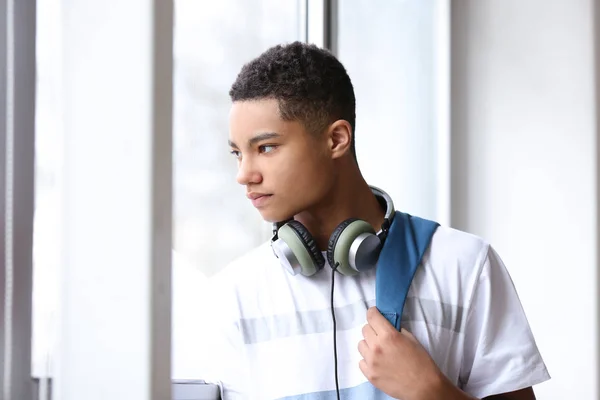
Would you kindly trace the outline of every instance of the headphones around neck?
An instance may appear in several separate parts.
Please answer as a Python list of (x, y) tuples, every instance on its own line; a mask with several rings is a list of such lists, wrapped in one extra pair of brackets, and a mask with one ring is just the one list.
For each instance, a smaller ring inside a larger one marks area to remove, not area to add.
[[(355, 218), (350, 218), (340, 223), (330, 236), (326, 253), (327, 261), (331, 267), (337, 266), (336, 270), (345, 275), (352, 276), (375, 266), (395, 212), (393, 203), (389, 195), (379, 188), (369, 186), (382, 207), (386, 210), (383, 224), (380, 231), (376, 233), (372, 226), (365, 221)], [(295, 275), (299, 272), (305, 276), (312, 276), (325, 266), (325, 259), (318, 248), (314, 239), (306, 227), (294, 219), (273, 224), (273, 236), (271, 240), (271, 246), (276, 256), (289, 273)]]

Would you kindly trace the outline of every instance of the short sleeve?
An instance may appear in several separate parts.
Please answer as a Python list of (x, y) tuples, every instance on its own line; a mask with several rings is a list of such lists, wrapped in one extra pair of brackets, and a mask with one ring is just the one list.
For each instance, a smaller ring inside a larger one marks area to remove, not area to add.
[(460, 380), (463, 391), (478, 398), (509, 392), (536, 385), (550, 379), (549, 374), (539, 351), (511, 277), (501, 259), (492, 247), (488, 247), (488, 252), (474, 287), (466, 324), (463, 362), (461, 366)]

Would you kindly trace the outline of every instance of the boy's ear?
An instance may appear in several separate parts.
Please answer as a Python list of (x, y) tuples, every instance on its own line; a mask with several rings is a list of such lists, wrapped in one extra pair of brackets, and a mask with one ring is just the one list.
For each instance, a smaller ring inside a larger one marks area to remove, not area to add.
[(331, 124), (328, 130), (329, 147), (332, 158), (336, 159), (341, 157), (351, 150), (351, 146), (353, 133), (350, 124), (344, 120), (338, 120)]

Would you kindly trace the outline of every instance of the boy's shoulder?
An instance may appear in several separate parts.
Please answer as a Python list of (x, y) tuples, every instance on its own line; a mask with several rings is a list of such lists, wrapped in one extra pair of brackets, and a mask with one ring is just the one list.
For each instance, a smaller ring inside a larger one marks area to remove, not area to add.
[(278, 261), (273, 252), (269, 242), (265, 242), (228, 262), (228, 263), (210, 278), (213, 291), (233, 293), (232, 292), (238, 292), (242, 289), (252, 290), (252, 285), (265, 276), (273, 273), (277, 271)]
[(448, 260), (462, 260), (471, 264), (476, 265), (489, 249), (490, 244), (480, 236), (457, 229), (446, 226), (440, 225), (437, 229), (432, 238), (429, 249), (429, 257), (441, 258)]

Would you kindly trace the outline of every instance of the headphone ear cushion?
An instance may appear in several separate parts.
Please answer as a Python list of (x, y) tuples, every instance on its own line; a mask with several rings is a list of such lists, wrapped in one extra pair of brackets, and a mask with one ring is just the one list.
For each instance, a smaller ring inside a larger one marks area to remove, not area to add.
[(335, 265), (335, 259), (334, 254), (336, 245), (341, 234), (347, 226), (358, 219), (355, 218), (351, 218), (344, 221), (338, 225), (331, 235), (328, 243), (327, 256), (327, 260), (332, 269)]
[(327, 254), (327, 259), (331, 267), (334, 267), (336, 262), (338, 263), (337, 271), (345, 275), (352, 276), (358, 274), (358, 271), (351, 267), (350, 260), (350, 255), (351, 247), (354, 242), (360, 235), (367, 234), (375, 235), (375, 231), (371, 225), (365, 221), (356, 218), (352, 218), (344, 221), (336, 227), (329, 240)]
[(292, 229), (296, 235), (300, 238), (305, 248), (308, 252), (315, 266), (317, 271), (323, 268), (325, 260), (322, 254), (318, 248), (315, 241), (313, 237), (304, 225), (297, 221), (293, 220), (284, 225)]

